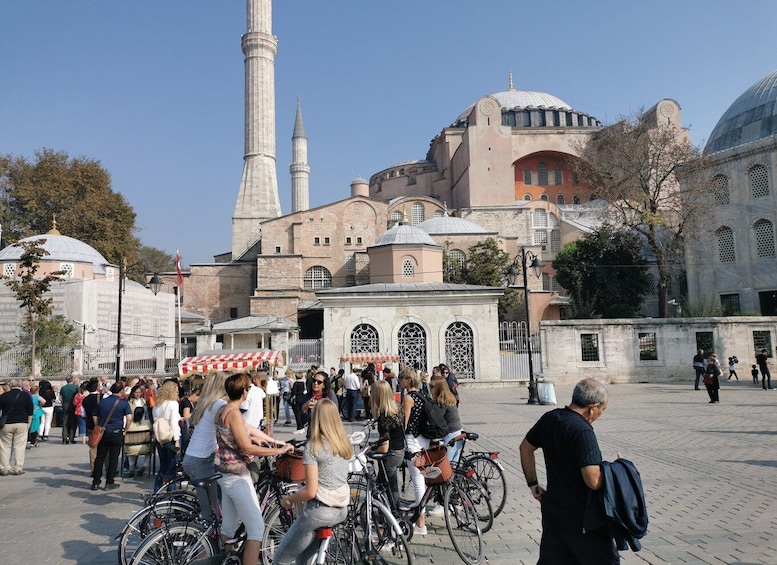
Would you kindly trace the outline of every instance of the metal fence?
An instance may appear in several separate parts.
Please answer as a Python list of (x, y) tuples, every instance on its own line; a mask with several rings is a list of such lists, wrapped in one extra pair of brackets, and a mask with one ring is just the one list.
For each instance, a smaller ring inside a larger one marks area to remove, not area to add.
[(502, 322), (499, 327), (500, 343), (500, 357), (501, 379), (506, 381), (519, 380), (529, 380), (529, 344), (532, 354), (532, 361), (535, 377), (541, 372), (542, 364), (541, 343), (539, 331), (528, 333), (526, 322)]
[(296, 341), (290, 341), (288, 345), (288, 366), (292, 371), (308, 370), (313, 363), (321, 368), (322, 358), (322, 352), (321, 339), (301, 339)]
[[(47, 377), (64, 376), (72, 373), (73, 361), (73, 347), (65, 348), (43, 348), (36, 351), (36, 356), (41, 375)], [(17, 346), (0, 353), (0, 376), (7, 377), (16, 377), (31, 375), (31, 349), (27, 347)]]

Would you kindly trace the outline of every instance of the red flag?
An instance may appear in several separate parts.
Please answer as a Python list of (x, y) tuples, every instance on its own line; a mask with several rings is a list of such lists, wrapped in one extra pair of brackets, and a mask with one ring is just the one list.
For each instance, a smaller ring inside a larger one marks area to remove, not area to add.
[(177, 276), (178, 288), (182, 288), (183, 281), (183, 277), (182, 273), (180, 256), (178, 250), (176, 250), (176, 262)]

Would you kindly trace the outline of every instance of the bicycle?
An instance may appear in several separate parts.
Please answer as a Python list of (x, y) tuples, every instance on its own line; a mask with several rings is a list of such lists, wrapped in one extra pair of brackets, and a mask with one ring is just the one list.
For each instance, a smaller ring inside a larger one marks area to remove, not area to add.
[(460, 435), (454, 438), (451, 442), (463, 440), (462, 453), (455, 468), (466, 473), (470, 469), (474, 470), (475, 476), (486, 491), (490, 499), (494, 517), (498, 516), (503, 510), (506, 502), (507, 486), (503, 467), (499, 459), (499, 451), (471, 451), (464, 456), (463, 451), (467, 441), (477, 441), (479, 434), (472, 432), (463, 431)]

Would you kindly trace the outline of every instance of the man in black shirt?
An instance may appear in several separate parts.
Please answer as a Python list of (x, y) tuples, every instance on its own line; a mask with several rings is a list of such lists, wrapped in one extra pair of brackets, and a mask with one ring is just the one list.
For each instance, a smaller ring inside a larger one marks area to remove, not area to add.
[[(620, 563), (620, 558), (614, 542), (605, 529), (584, 533), (583, 522), (589, 491), (603, 488), (603, 477), (600, 465), (602, 456), (591, 424), (605, 411), (608, 401), (608, 394), (604, 385), (593, 379), (586, 379), (576, 384), (570, 406), (548, 412), (530, 429), (520, 446), (521, 464), (529, 487), (535, 499), (542, 501), (542, 524), (543, 530), (538, 564), (592, 564), (600, 565)], [(547, 471), (547, 490), (538, 484), (534, 451), (542, 447)]]
[[(0, 476), (24, 474), (23, 464), (24, 466), (26, 444), (33, 411), (33, 403), (30, 395), (21, 389), (21, 381), (17, 377), (10, 381), (11, 389), (0, 396), (0, 412), (6, 416), (5, 426), (0, 430)], [(13, 454), (13, 466), (12, 462), (12, 452)]]
[(762, 349), (760, 354), (756, 355), (756, 361), (761, 372), (762, 378), (762, 385), (764, 390), (771, 389), (771, 378), (770, 371), (768, 367), (768, 349)]

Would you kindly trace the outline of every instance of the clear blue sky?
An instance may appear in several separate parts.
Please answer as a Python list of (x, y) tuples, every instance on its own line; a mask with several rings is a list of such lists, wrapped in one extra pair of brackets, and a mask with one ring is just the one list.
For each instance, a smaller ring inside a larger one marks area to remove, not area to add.
[[(404, 160), (424, 158), (431, 139), (479, 97), (507, 89), (508, 71), (513, 71), (516, 88), (550, 93), (606, 123), (665, 97), (678, 100), (695, 144), (704, 143), (721, 114), (749, 86), (777, 67), (777, 4), (774, 0), (598, 1), (439, 0), (275, 0), (273, 29), (280, 42), (276, 61), (277, 165), (282, 212), (290, 213), (291, 139), (297, 96), (301, 96), (309, 144), (311, 207), (348, 197), (350, 182)], [(245, 0), (1, 0), (0, 11), (0, 152), (29, 157), (43, 147), (98, 159), (112, 175), (113, 189), (122, 193), (137, 212), (138, 235), (144, 243), (173, 253), (179, 247), (184, 264), (206, 262), (231, 248), (231, 219), (242, 170), (244, 73), (240, 37), (245, 30)]]

